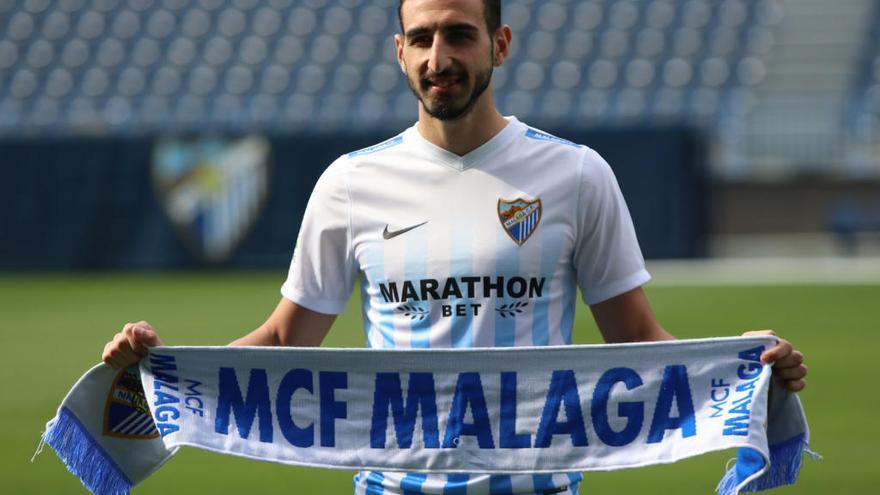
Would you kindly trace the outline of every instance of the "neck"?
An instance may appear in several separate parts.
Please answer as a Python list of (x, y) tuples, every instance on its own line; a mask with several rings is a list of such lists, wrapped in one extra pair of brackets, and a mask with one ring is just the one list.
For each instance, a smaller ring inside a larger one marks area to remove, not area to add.
[(419, 115), (418, 130), (425, 139), (439, 147), (456, 154), (462, 156), (477, 148), (488, 141), (497, 134), (506, 126), (507, 122), (494, 106), (490, 88), (487, 88), (474, 104), (473, 108), (465, 115), (458, 119), (445, 121), (434, 118), (425, 111), (423, 106), (419, 104)]

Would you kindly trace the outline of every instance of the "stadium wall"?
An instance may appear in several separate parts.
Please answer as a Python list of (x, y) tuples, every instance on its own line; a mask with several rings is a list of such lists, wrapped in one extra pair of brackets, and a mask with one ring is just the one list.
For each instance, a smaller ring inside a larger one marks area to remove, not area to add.
[[(205, 155), (190, 152), (204, 146), (204, 137), (157, 139), (143, 137), (39, 138), (0, 141), (0, 270), (76, 269), (166, 269), (216, 266), (235, 267), (275, 267), (287, 265), (310, 191), (323, 169), (340, 154), (382, 141), (388, 135), (277, 135), (258, 138), (268, 149), (261, 165), (266, 185), (232, 195), (233, 200), (218, 203), (235, 219), (223, 231), (227, 249), (208, 253), (205, 237), (205, 214), (186, 221), (172, 220), (169, 198), (195, 183), (222, 196), (222, 177), (205, 178)], [(690, 129), (623, 129), (557, 133), (569, 139), (590, 145), (611, 163), (631, 210), (644, 253), (649, 258), (688, 258), (705, 256), (710, 203), (704, 165), (705, 155), (700, 135)], [(213, 137), (212, 144), (225, 143), (213, 160), (223, 161), (234, 155), (234, 139)], [(174, 156), (172, 179), (160, 180), (158, 161), (170, 162), (162, 156)], [(186, 196), (177, 194), (178, 207)]]

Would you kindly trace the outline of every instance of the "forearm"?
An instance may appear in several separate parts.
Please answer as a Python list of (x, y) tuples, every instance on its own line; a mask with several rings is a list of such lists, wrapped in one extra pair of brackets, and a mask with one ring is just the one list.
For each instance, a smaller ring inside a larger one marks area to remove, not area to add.
[(654, 319), (650, 321), (645, 321), (638, 325), (636, 325), (626, 341), (633, 342), (664, 341), (667, 340), (675, 340), (676, 338), (668, 332)]
[(320, 346), (326, 332), (286, 331), (281, 331), (268, 325), (263, 325), (246, 335), (232, 342), (227, 345), (234, 346), (276, 346), (299, 347), (316, 347)]
[(673, 340), (676, 338), (668, 332), (652, 316), (651, 318), (637, 319), (633, 318), (628, 321), (616, 322), (616, 324), (607, 324), (600, 327), (604, 340), (609, 343), (643, 342)]
[(271, 329), (267, 325), (263, 325), (249, 333), (235, 340), (228, 344), (230, 346), (280, 346), (281, 344), (276, 332)]
[(653, 341), (672, 340), (676, 338), (665, 330), (656, 319), (642, 290), (638, 288), (598, 304), (591, 306), (591, 310), (605, 341), (609, 343), (640, 342)]
[(336, 317), (311, 311), (288, 300), (282, 299), (267, 321), (258, 328), (246, 335), (230, 343), (231, 346), (274, 346), (315, 347), (320, 346)]

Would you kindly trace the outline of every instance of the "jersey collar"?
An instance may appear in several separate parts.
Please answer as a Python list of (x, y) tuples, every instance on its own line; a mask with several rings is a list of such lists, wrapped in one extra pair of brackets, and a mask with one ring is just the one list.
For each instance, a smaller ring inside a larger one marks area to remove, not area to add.
[(518, 133), (524, 127), (515, 116), (504, 117), (509, 121), (505, 127), (488, 141), (465, 155), (460, 156), (436, 145), (424, 138), (418, 130), (417, 124), (406, 130), (406, 137), (410, 138), (412, 144), (442, 164), (461, 171), (474, 167), (506, 146)]

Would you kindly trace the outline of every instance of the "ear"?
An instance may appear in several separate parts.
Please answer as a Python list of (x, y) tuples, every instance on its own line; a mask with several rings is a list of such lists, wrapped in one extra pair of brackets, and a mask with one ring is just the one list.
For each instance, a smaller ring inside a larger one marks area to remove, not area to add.
[(509, 54), (510, 45), (512, 34), (511, 29), (509, 25), (503, 25), (496, 30), (493, 36), (494, 51), (493, 54), (493, 65), (497, 67), (502, 65)]
[(405, 62), (403, 58), (403, 54), (404, 40), (402, 34), (395, 34), (394, 39), (396, 50), (397, 60), (400, 68), (403, 73), (406, 74), (406, 69)]

